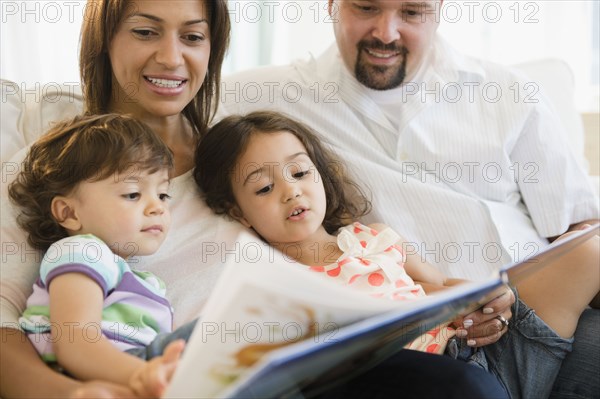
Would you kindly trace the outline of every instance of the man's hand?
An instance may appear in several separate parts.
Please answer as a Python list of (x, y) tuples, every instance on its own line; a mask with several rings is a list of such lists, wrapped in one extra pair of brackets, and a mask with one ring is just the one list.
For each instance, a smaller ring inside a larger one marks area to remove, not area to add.
[(454, 324), (457, 328), (456, 335), (460, 338), (466, 338), (468, 346), (479, 347), (491, 344), (497, 342), (504, 333), (508, 332), (508, 327), (502, 320), (502, 318), (507, 321), (511, 320), (512, 314), (511, 307), (515, 301), (514, 293), (506, 285), (500, 288), (501, 291), (497, 297), (476, 311), (455, 320)]

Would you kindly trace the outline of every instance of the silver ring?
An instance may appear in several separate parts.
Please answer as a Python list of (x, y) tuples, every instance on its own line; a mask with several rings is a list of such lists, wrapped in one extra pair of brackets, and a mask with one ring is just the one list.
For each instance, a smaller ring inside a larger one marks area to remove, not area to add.
[(499, 315), (494, 318), (498, 320), (502, 323), (503, 327), (502, 328), (510, 326), (509, 325), (509, 321), (501, 315)]

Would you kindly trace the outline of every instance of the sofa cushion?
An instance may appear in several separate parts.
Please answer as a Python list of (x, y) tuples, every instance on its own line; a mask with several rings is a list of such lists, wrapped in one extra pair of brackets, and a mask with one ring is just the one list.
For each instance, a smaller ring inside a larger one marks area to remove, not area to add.
[(532, 94), (534, 100), (538, 98), (540, 93), (544, 95), (549, 101), (551, 106), (556, 112), (565, 129), (568, 136), (568, 141), (572, 150), (581, 161), (586, 170), (589, 170), (588, 163), (585, 157), (584, 148), (584, 144), (585, 137), (582, 118), (580, 113), (575, 109), (574, 94), (575, 85), (574, 80), (574, 76), (570, 67), (565, 61), (549, 58), (513, 65), (520, 71), (533, 83), (539, 87), (539, 93), (533, 94), (533, 91), (523, 90), (523, 95)]
[(23, 120), (25, 117), (25, 105), (21, 100), (18, 86), (12, 82), (1, 79), (0, 84), (1, 102), (0, 115), (0, 153), (2, 165), (11, 158), (18, 151), (27, 144), (23, 135)]
[(48, 130), (51, 124), (56, 121), (75, 116), (83, 110), (83, 101), (80, 88), (76, 86), (59, 85), (55, 83), (39, 85), (31, 89), (20, 87), (15, 83), (5, 80), (0, 80), (2, 100), (0, 127), (1, 137), (1, 161), (5, 162), (11, 159), (18, 151), (31, 143)]

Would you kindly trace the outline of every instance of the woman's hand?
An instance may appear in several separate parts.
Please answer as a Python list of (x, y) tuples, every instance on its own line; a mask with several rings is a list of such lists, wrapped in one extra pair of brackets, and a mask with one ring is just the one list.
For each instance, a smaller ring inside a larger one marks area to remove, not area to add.
[(508, 330), (507, 322), (511, 319), (512, 315), (511, 307), (515, 301), (515, 297), (513, 291), (506, 286), (501, 286), (499, 295), (476, 311), (466, 315), (454, 321), (454, 324), (457, 328), (456, 333), (458, 338), (463, 338), (467, 339), (467, 345), (474, 347), (479, 347), (491, 344), (497, 342)]
[(170, 381), (185, 346), (185, 340), (176, 340), (167, 345), (162, 356), (159, 356), (150, 360), (133, 374), (130, 380), (130, 387), (136, 393), (138, 397), (147, 398), (157, 398), (161, 397)]

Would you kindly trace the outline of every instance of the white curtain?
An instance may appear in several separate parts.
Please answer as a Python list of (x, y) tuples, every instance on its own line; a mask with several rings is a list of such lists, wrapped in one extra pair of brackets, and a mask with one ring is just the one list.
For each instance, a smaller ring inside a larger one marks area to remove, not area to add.
[[(507, 64), (517, 63), (539, 58), (556, 57), (566, 60), (573, 70), (576, 78), (578, 106), (582, 110), (598, 112), (599, 38), (600, 37), (598, 0), (556, 0), (534, 1), (501, 0), (495, 1), (454, 1), (446, 0), (441, 10), (440, 32), (459, 49), (476, 56)], [(0, 19), (0, 77), (12, 80), (28, 87), (50, 83), (68, 83), (78, 81), (77, 55), (79, 42), (79, 28), (85, 13), (85, 1), (15, 1), (1, 0)], [(233, 31), (232, 41), (224, 68), (225, 74), (265, 64), (284, 64), (296, 58), (319, 54), (333, 42), (332, 22), (327, 13), (327, 0), (229, 0)]]
[[(561, 58), (569, 64), (575, 75), (577, 106), (582, 111), (598, 112), (600, 107), (599, 84), (600, 67), (599, 60), (599, 0), (545, 0), (541, 1), (513, 0), (482, 1), (472, 0), (453, 1), (445, 0), (440, 10), (440, 33), (457, 48), (471, 55), (504, 64), (514, 64), (542, 58)], [(285, 63), (292, 59), (320, 53), (334, 40), (331, 25), (331, 20), (326, 14), (327, 0), (302, 0), (298, 1), (279, 1), (275, 14), (278, 19), (268, 25), (274, 39), (270, 57), (263, 62), (279, 64)], [(296, 3), (295, 8), (302, 8), (303, 12), (301, 18), (292, 21), (291, 5), (286, 16), (285, 7), (287, 3)], [(239, 3), (250, 3), (243, 0)]]
[[(468, 21), (466, 2), (445, 2), (440, 32), (455, 46), (472, 55), (505, 64), (513, 64), (543, 58), (560, 58), (569, 64), (575, 76), (577, 107), (583, 111), (599, 111), (598, 76), (600, 72), (598, 64), (598, 39), (600, 32), (598, 28), (599, 12), (597, 0), (561, 0), (527, 1), (504, 0), (499, 1), (472, 2), (480, 5), (472, 8), (473, 22)], [(460, 8), (463, 12), (462, 18), (455, 23), (452, 11)]]
[(48, 84), (74, 82), (79, 82), (78, 63), (79, 33), (85, 10), (85, 1), (14, 1), (0, 0), (0, 77), (14, 81), (20, 85), (28, 87), (43, 86)]

